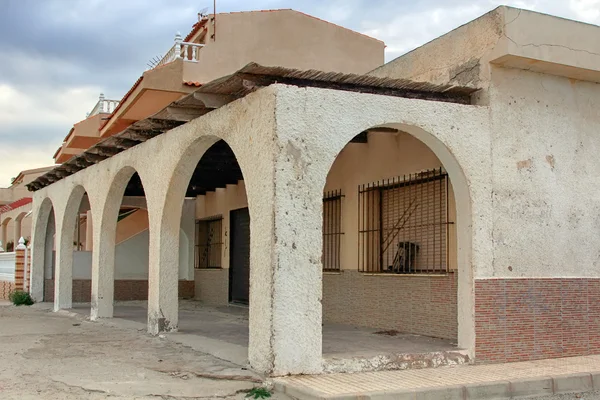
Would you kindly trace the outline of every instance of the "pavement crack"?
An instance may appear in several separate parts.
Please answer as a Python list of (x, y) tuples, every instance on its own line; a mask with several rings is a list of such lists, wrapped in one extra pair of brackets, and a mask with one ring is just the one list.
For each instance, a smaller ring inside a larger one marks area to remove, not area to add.
[(177, 371), (159, 370), (155, 370), (158, 372), (165, 373), (178, 378), (187, 379), (188, 375), (192, 375), (198, 378), (214, 380), (237, 381), (257, 383), (262, 384), (263, 380), (259, 378), (248, 375), (226, 375), (206, 373), (202, 373), (187, 371)]

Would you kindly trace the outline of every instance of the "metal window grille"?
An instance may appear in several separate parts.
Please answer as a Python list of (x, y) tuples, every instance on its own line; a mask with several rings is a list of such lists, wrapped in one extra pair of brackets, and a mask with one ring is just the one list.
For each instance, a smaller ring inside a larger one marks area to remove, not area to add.
[(340, 271), (340, 254), (342, 229), (341, 224), (342, 213), (341, 210), (342, 198), (343, 196), (341, 190), (333, 190), (325, 193), (323, 199), (323, 225), (322, 229), (323, 235), (323, 241), (322, 262), (324, 271)]
[(448, 225), (450, 224), (448, 216), (448, 175), (440, 168), (433, 170), (411, 174), (359, 186), (359, 270), (363, 272), (409, 274), (415, 273), (424, 274), (432, 274), (446, 273), (448, 269)]
[(196, 250), (195, 265), (195, 269), (222, 268), (222, 217), (206, 219), (196, 221), (196, 233), (195, 244)]

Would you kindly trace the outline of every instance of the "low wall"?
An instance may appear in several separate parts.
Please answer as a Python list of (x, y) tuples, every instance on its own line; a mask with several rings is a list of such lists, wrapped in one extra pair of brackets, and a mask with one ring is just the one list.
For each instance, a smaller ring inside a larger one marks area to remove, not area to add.
[[(115, 301), (147, 300), (148, 296), (148, 280), (115, 280)], [(72, 294), (74, 303), (87, 302), (91, 302), (91, 280), (81, 279), (73, 279), (73, 290)], [(187, 281), (179, 280), (179, 298), (190, 299), (194, 297), (194, 281)], [(45, 279), (44, 301), (50, 302), (54, 302), (54, 279)]]
[(323, 321), (382, 329), (456, 340), (458, 327), (457, 320), (457, 295), (458, 273), (452, 273), (442, 276), (412, 276), (391, 274), (379, 275), (368, 275), (352, 270), (344, 270), (339, 273), (324, 273), (323, 278)]
[(524, 278), (520, 279), (475, 279), (475, 319), (476, 339), (475, 358), (477, 362), (510, 362), (600, 354), (600, 278), (549, 278), (545, 279)]
[(15, 285), (14, 282), (12, 282), (0, 280), (0, 300), (8, 300), (10, 292), (11, 292), (15, 289)]
[(229, 305), (229, 269), (195, 269), (195, 299), (203, 302), (208, 305)]
[[(456, 340), (457, 336), (457, 295), (458, 273), (453, 273), (443, 276), (369, 275), (350, 270), (344, 270), (339, 273), (323, 273), (323, 321), (338, 323), (411, 333)], [(195, 298), (209, 305), (228, 305), (228, 269), (196, 269)]]
[(15, 289), (15, 276), (16, 256), (16, 252), (2, 252), (0, 255), (0, 300), (8, 300), (10, 292)]

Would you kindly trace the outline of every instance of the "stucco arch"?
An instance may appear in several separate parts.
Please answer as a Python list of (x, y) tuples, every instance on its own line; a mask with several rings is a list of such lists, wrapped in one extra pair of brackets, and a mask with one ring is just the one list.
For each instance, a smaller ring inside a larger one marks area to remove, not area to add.
[(366, 123), (351, 131), (341, 130), (336, 132), (337, 139), (324, 159), (324, 174), (319, 174), (319, 183), (323, 191), (325, 186), (327, 175), (339, 154), (355, 135), (366, 130), (380, 128), (392, 128), (409, 134), (427, 146), (436, 156), (440, 161), (448, 174), (453, 190), (456, 209), (456, 217), (458, 281), (458, 347), (468, 349), (473, 356), (475, 347), (474, 306), (472, 256), (472, 227), (471, 194), (467, 178), (462, 167), (452, 151), (448, 143), (444, 143), (437, 134), (427, 131), (418, 125), (405, 122), (391, 122), (370, 126)]
[[(145, 189), (145, 177), (132, 165), (125, 165), (116, 170), (110, 177), (106, 192), (102, 194), (102, 198), (98, 199), (98, 207), (92, 212), (93, 220), (92, 226), (93, 234), (92, 271), (92, 288), (90, 317), (94, 320), (100, 318), (111, 318), (113, 313), (115, 263), (115, 245), (118, 214), (127, 185), (134, 174), (138, 173)], [(146, 209), (150, 212), (149, 204), (146, 204)]]
[(2, 241), (2, 246), (6, 249), (7, 242), (9, 241), (8, 238), (8, 226), (12, 219), (11, 217), (5, 217), (0, 223), (0, 227), (1, 231), (0, 232), (1, 236), (0, 237), (0, 241)]
[(82, 184), (76, 184), (68, 195), (57, 220), (57, 231), (59, 235), (56, 248), (55, 288), (54, 307), (54, 311), (72, 307), (72, 286), (73, 264), (73, 238), (77, 221), (77, 217), (83, 197), (86, 191)]
[(32, 251), (31, 282), (31, 295), (37, 301), (42, 301), (44, 296), (44, 278), (45, 258), (47, 241), (48, 227), (50, 216), (55, 213), (52, 201), (48, 196), (34, 203), (36, 205), (33, 210), (32, 214), (34, 218), (32, 230)]

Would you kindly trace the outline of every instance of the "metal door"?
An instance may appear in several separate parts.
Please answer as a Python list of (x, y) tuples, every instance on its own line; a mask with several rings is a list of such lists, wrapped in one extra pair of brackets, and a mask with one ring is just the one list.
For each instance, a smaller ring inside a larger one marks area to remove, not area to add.
[(250, 266), (249, 262), (250, 248), (250, 219), (248, 207), (243, 209), (233, 210), (230, 213), (230, 259), (229, 282), (229, 300), (233, 303), (249, 304), (249, 288)]

